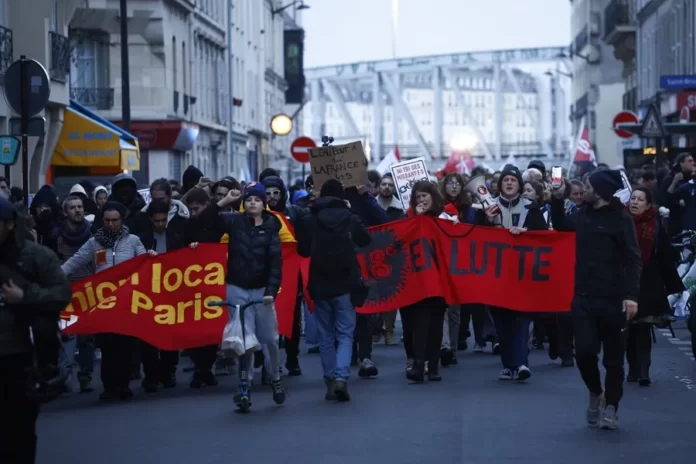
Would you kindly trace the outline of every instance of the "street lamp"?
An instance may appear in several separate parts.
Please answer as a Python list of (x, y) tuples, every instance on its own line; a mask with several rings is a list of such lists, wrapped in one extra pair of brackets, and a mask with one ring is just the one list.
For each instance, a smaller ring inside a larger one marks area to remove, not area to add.
[(272, 16), (274, 16), (291, 7), (298, 3), (300, 4), (296, 7), (295, 11), (305, 10), (310, 8), (310, 6), (305, 4), (304, 1), (300, 0), (295, 0), (288, 4), (274, 10), (272, 10)]
[(293, 127), (293, 121), (291, 117), (283, 113), (281, 113), (276, 115), (271, 119), (270, 126), (272, 133), (278, 136), (286, 136), (292, 131)]

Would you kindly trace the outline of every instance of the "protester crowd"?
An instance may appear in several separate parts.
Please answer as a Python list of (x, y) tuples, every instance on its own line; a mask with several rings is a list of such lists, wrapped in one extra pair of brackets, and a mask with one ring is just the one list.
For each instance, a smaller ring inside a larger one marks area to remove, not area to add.
[[(348, 188), (331, 179), (315, 190), (312, 176), (288, 186), (273, 169), (265, 169), (255, 182), (226, 177), (213, 180), (191, 165), (181, 180), (157, 179), (151, 184), (147, 203), (129, 174), (118, 174), (108, 187), (80, 183), (61, 201), (52, 185), (40, 187), (27, 211), (21, 203), (22, 194), (0, 177), (0, 385), (0, 415), (17, 417), (17, 429), (0, 437), (0, 451), (34, 436), (38, 399), (24, 387), (32, 383), (27, 370), (38, 357), (40, 385), (58, 377), (66, 392), (74, 357), (80, 393), (95, 390), (95, 360), (101, 355), (100, 399), (120, 402), (133, 396), (131, 381), (138, 380), (146, 393), (177, 387), (189, 370), (181, 356), (190, 358), (193, 373), (185, 380), (191, 388), (215, 387), (218, 375), (234, 373), (256, 377), (272, 386), (273, 400), (280, 405), (287, 399), (280, 375), (301, 376), (300, 338), (304, 335), (308, 354), (318, 353), (323, 370), (327, 400), (350, 401), (348, 385), (353, 365), (362, 379), (380, 375), (372, 353), (375, 343), (404, 346), (405, 376), (411, 382), (441, 381), (442, 368), (458, 365), (458, 353), (471, 347), (475, 353), (489, 352), (501, 357), (500, 381), (526, 382), (532, 375), (529, 350), (548, 350), (548, 356), (565, 367), (577, 366), (590, 393), (587, 422), (610, 430), (618, 427), (618, 410), (624, 384), (624, 357), (628, 363), (627, 381), (650, 386), (652, 327), (669, 325), (672, 312), (666, 296), (683, 291), (670, 238), (685, 228), (696, 229), (696, 169), (691, 155), (679, 155), (672, 169), (630, 173), (635, 183), (628, 205), (622, 205), (613, 195), (623, 187), (619, 172), (600, 165), (581, 179), (564, 179), (554, 186), (547, 165), (533, 160), (524, 170), (510, 164), (490, 174), (477, 167), (469, 176), (455, 172), (413, 185), (409, 204), (404, 210), (391, 175), (370, 171), (368, 185)], [(366, 298), (355, 250), (371, 243), (367, 228), (418, 215), (459, 223), (505, 228), (515, 235), (540, 229), (576, 232), (575, 296), (570, 313), (527, 313), (479, 304), (449, 305), (441, 298), (428, 298), (391, 312), (376, 315), (356, 314), (355, 310)], [(264, 350), (245, 354), (245, 369), (236, 369), (239, 360), (227, 359), (217, 345), (203, 346), (181, 352), (161, 350), (133, 337), (117, 334), (62, 336), (63, 349), (51, 342), (51, 326), (71, 299), (70, 284), (145, 253), (156, 255), (202, 243), (228, 243), (227, 299), (233, 304), (253, 303), (246, 318)], [(295, 304), (292, 338), (279, 337), (274, 302), (280, 286), (281, 243), (295, 243), (300, 256), (311, 258), (308, 287), (315, 311), (308, 311), (300, 284)], [(476, 175), (483, 175), (496, 203), (484, 208), (465, 186)], [(607, 379), (603, 387), (597, 362), (601, 346)], [(397, 312), (403, 324), (403, 340), (395, 338)], [(657, 213), (658, 205), (670, 209), (666, 224)]]

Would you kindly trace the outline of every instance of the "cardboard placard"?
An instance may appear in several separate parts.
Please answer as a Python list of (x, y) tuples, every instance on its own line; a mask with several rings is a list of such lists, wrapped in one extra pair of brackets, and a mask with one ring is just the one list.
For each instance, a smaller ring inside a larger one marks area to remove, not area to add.
[(425, 180), (429, 180), (429, 175), (426, 164), (425, 159), (420, 157), (392, 165), (390, 168), (398, 195), (403, 207), (404, 211), (408, 209), (410, 205), (411, 192), (414, 184), (419, 181)]
[(335, 179), (342, 183), (344, 188), (362, 186), (368, 183), (367, 169), (369, 164), (363, 148), (362, 142), (358, 141), (347, 144), (313, 148), (308, 149), (310, 160), (311, 173), (315, 190), (319, 191), (324, 183), (330, 179)]

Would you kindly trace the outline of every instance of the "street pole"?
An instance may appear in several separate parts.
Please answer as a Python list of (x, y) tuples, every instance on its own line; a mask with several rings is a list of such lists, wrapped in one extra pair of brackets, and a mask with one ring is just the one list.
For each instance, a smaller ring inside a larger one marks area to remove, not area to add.
[(228, 144), (229, 154), (228, 152), (230, 166), (229, 167), (229, 173), (233, 176), (236, 162), (235, 158), (234, 133), (233, 125), (234, 115), (234, 102), (233, 91), (234, 85), (233, 80), (234, 76), (233, 43), (232, 35), (233, 31), (232, 24), (232, 15), (234, 7), (234, 0), (229, 0), (228, 17), (226, 30), (227, 34), (228, 50), (227, 56), (228, 60), (228, 91), (229, 103), (228, 126)]
[(27, 211), (29, 206), (29, 161), (28, 144), (29, 104), (28, 100), (29, 96), (29, 87), (27, 67), (27, 58), (23, 54), (20, 58), (21, 105), (21, 125), (20, 129), (21, 133), (22, 176), (23, 200), (23, 204)]
[(130, 96), (129, 64), (128, 43), (128, 19), (127, 0), (120, 0), (120, 29), (121, 51), (121, 67), (122, 89), (122, 128), (127, 132), (131, 132), (131, 119)]

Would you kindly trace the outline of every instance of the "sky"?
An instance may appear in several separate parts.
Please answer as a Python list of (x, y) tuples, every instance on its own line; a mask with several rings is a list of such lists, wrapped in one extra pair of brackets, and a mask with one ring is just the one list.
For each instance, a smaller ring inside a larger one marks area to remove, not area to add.
[[(401, 57), (490, 50), (568, 45), (570, 41), (570, 15), (571, 5), (568, 0), (398, 0), (399, 10), (396, 55)], [(392, 0), (304, 0), (310, 8), (301, 12), (306, 35), (304, 64), (306, 68), (363, 61), (393, 58)]]

